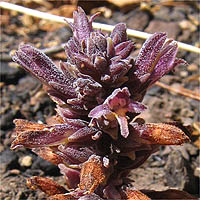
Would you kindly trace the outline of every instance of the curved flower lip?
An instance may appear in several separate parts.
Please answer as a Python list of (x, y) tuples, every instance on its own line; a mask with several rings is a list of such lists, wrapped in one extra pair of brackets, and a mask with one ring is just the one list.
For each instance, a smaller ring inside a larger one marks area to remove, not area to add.
[(60, 168), (61, 174), (63, 174), (65, 177), (67, 184), (68, 188), (70, 189), (75, 188), (73, 189), (77, 188), (78, 185), (80, 181), (80, 172), (78, 170), (72, 169), (68, 167), (67, 167), (63, 164), (59, 164), (58, 167)]
[(91, 124), (94, 119), (101, 120), (102, 116), (103, 117), (109, 121), (111, 121), (117, 119), (118, 122), (120, 126), (121, 134), (125, 138), (129, 136), (128, 122), (126, 113), (128, 112), (136, 114), (140, 113), (145, 110), (146, 107), (142, 104), (138, 102), (134, 102), (130, 97), (131, 96), (129, 91), (126, 87), (122, 89), (119, 89), (121, 88), (114, 90), (114, 91), (104, 102), (104, 103), (98, 106), (91, 110), (88, 116), (92, 118)]

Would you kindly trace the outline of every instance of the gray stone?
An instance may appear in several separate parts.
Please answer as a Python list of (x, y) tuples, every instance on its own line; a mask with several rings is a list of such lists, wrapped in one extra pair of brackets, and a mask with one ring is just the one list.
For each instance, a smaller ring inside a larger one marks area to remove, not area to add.
[(166, 22), (159, 20), (154, 20), (150, 22), (148, 26), (145, 30), (145, 32), (151, 33), (160, 32), (166, 32), (169, 38), (176, 39), (179, 34), (181, 30), (177, 23), (175, 22)]
[(143, 31), (144, 29), (148, 24), (150, 18), (147, 12), (139, 10), (135, 10), (137, 11), (132, 12), (130, 16), (128, 17), (127, 22), (127, 27), (133, 29)]

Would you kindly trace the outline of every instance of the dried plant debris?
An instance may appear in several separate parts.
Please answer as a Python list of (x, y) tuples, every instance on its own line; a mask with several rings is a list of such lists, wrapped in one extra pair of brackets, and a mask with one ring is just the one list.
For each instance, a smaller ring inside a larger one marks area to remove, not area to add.
[(67, 189), (48, 179), (39, 177), (28, 178), (28, 186), (33, 189), (39, 188), (49, 195), (49, 199), (150, 199), (149, 197), (129, 185), (126, 178), (130, 170), (141, 166), (151, 154), (158, 150), (160, 145), (179, 145), (191, 141), (186, 134), (186, 128), (182, 127), (174, 122), (170, 123), (146, 123), (137, 116), (147, 108), (142, 103), (145, 94), (149, 87), (166, 74), (180, 64), (187, 64), (184, 60), (176, 58), (178, 47), (176, 42), (172, 40), (165, 42), (167, 37), (166, 33), (155, 33), (145, 42), (135, 60), (129, 55), (134, 49), (134, 43), (127, 38), (126, 25), (122, 23), (116, 25), (110, 36), (105, 35), (99, 30), (93, 30), (92, 23), (97, 14), (88, 19), (84, 11), (80, 7), (73, 13), (74, 23), (69, 23), (74, 35), (65, 46), (65, 51), (67, 55), (67, 62), (61, 62), (58, 67), (41, 51), (27, 44), (20, 46), (18, 51), (13, 55), (13, 60), (41, 81), (45, 86), (45, 90), (57, 105), (57, 116), (48, 124), (41, 124), (19, 119), (14, 120), (16, 136), (11, 148), (27, 147), (33, 150), (36, 154), (58, 166), (66, 179)]

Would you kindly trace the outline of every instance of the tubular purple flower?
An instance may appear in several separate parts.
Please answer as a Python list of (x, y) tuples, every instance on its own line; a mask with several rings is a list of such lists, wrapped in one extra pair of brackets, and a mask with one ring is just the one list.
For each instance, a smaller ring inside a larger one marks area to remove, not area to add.
[(91, 124), (95, 123), (99, 124), (99, 120), (101, 121), (105, 119), (109, 121), (113, 121), (116, 118), (120, 126), (120, 131), (122, 136), (126, 138), (129, 134), (128, 123), (127, 116), (126, 112), (132, 113), (136, 115), (140, 113), (145, 110), (145, 106), (142, 104), (138, 102), (134, 102), (130, 97), (131, 96), (128, 89), (126, 87), (122, 89), (117, 89), (107, 98), (103, 104), (96, 107), (92, 110), (91, 109), (90, 113), (87, 115), (92, 118)]
[(165, 44), (166, 37), (167, 39), (167, 34), (165, 33), (155, 33), (144, 43), (135, 62), (135, 67), (133, 71), (129, 74), (129, 83), (131, 87), (132, 85), (131, 93), (134, 94), (143, 93), (143, 97), (144, 96), (146, 89), (170, 71), (174, 69), (176, 66), (181, 64), (186, 65), (186, 61), (185, 61), (181, 59), (177, 59), (176, 56), (178, 50), (178, 46), (176, 42), (172, 40), (168, 40)]

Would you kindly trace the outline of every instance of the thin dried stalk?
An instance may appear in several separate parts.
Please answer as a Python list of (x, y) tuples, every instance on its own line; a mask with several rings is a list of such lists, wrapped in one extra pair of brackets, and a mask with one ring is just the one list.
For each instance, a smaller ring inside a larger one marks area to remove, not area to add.
[(184, 96), (189, 97), (196, 100), (200, 101), (200, 94), (187, 89), (181, 87), (179, 88), (175, 88), (167, 85), (158, 81), (159, 82), (154, 83), (158, 86), (161, 87), (177, 94), (179, 94)]
[[(27, 8), (9, 3), (5, 2), (0, 2), (0, 7), (5, 9), (14, 10), (18, 12), (19, 12), (36, 17), (60, 23), (66, 23), (65, 20), (70, 21), (68, 22), (73, 22), (73, 19), (54, 15), (48, 13), (42, 12), (28, 8)], [(151, 35), (151, 34), (144, 32), (134, 30), (130, 29), (127, 29), (127, 34), (130, 36), (142, 39), (146, 39), (150, 37)], [(180, 42), (178, 42), (178, 44), (179, 48), (184, 50), (200, 54), (200, 48), (187, 44)], [(93, 23), (93, 27), (96, 29), (100, 29), (105, 31), (109, 31), (109, 32), (113, 30), (114, 26), (105, 24), (97, 23)]]

